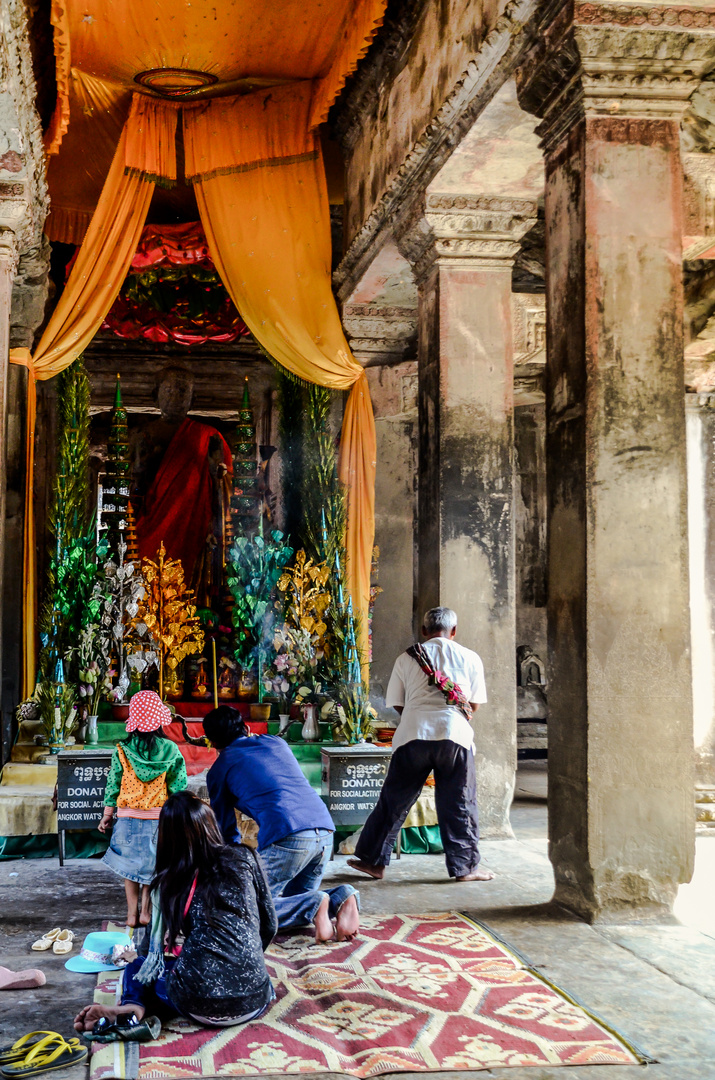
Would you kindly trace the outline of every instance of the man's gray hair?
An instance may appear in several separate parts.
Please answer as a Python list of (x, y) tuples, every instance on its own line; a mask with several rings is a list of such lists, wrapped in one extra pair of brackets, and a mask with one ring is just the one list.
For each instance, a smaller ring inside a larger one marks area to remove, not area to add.
[(449, 632), (457, 626), (457, 616), (454, 610), (444, 606), (440, 606), (428, 610), (425, 614), (423, 620), (423, 627), (426, 634), (429, 635), (444, 632)]

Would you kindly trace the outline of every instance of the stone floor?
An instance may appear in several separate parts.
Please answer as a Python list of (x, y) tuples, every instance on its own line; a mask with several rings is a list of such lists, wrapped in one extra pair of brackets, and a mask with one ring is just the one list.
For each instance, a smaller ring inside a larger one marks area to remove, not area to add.
[[(485, 922), (526, 957), (540, 971), (626, 1035), (659, 1063), (646, 1066), (595, 1066), (566, 1069), (524, 1068), (486, 1070), (476, 1074), (520, 1080), (548, 1080), (559, 1077), (577, 1080), (628, 1080), (629, 1076), (657, 1080), (715, 1080), (715, 837), (699, 837), (695, 878), (679, 891), (676, 922), (591, 927), (551, 904), (552, 876), (547, 856), (546, 831), (545, 771), (539, 765), (520, 769), (512, 819), (516, 840), (483, 843), (484, 861), (498, 876), (488, 884), (458, 884), (446, 880), (442, 856), (404, 856), (393, 863), (383, 883), (360, 881), (363, 910), (373, 913), (462, 910)], [(91, 999), (95, 976), (67, 973), (59, 956), (31, 953), (28, 946), (41, 931), (60, 924), (72, 928), (80, 940), (106, 918), (122, 918), (122, 884), (97, 861), (69, 861), (61, 871), (56, 860), (0, 862), (0, 964), (13, 968), (39, 966), (47, 973), (47, 985), (40, 990), (0, 994), (0, 1040), (3, 1044), (32, 1029), (52, 1028), (70, 1035), (72, 1018), (79, 1006)], [(345, 859), (339, 856), (331, 865), (328, 878), (337, 879), (345, 874)], [(84, 1067), (55, 1074), (62, 1080), (84, 1080)]]

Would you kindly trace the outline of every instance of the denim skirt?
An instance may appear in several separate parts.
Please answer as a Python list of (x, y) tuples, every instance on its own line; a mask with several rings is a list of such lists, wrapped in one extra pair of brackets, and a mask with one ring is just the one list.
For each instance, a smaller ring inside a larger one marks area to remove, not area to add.
[(149, 885), (154, 875), (156, 858), (158, 825), (158, 820), (128, 817), (121, 817), (116, 819), (112, 833), (110, 845), (103, 859), (104, 863), (121, 877), (145, 885)]

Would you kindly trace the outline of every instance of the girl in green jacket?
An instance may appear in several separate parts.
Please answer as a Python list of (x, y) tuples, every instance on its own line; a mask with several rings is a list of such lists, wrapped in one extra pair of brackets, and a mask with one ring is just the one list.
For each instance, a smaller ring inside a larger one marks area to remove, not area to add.
[(104, 862), (124, 879), (127, 902), (127, 926), (147, 925), (151, 922), (150, 885), (155, 870), (158, 824), (161, 809), (169, 796), (186, 788), (187, 778), (185, 763), (178, 746), (165, 737), (162, 728), (172, 721), (171, 713), (154, 691), (141, 691), (133, 696), (130, 702), (126, 739), (118, 743), (113, 755), (106, 788), (104, 814), (98, 827), (103, 833), (109, 828), (116, 808), (117, 818)]

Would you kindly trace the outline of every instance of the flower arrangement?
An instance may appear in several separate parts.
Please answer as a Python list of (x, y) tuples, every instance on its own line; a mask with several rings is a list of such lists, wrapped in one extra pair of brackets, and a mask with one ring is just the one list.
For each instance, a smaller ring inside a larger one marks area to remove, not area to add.
[(354, 682), (341, 682), (336, 689), (337, 695), (337, 702), (333, 714), (336, 721), (336, 727), (349, 744), (354, 744), (372, 740), (374, 733), (374, 722), (378, 715), (369, 700), (369, 692), (366, 684)]
[(303, 629), (284, 625), (275, 631), (273, 646), (275, 653), (274, 662), (263, 672), (262, 683), (264, 692), (278, 701), (285, 712), (292, 702), (303, 703), (320, 691), (320, 684), (315, 682), (315, 671), (318, 659), (310, 633)]
[(71, 683), (55, 684), (48, 680), (42, 680), (38, 685), (36, 693), (43, 734), (49, 744), (63, 744), (76, 728), (79, 721), (75, 688)]
[(108, 674), (110, 663), (110, 652), (106, 646), (107, 635), (103, 634), (101, 624), (91, 623), (82, 631), (78, 648), (79, 670), (79, 680), (78, 691), (81, 704), (86, 704), (88, 715), (97, 715), (101, 698), (110, 693), (112, 688), (111, 679)]
[(331, 572), (325, 563), (315, 564), (302, 549), (297, 552), (292, 566), (286, 566), (277, 583), (277, 588), (283, 595), (283, 625), (276, 629), (273, 638), (274, 662), (262, 675), (262, 688), (286, 707), (293, 701), (304, 702), (320, 693), (320, 683), (316, 683), (316, 668), (325, 655), (327, 627), (325, 617), (330, 605), (330, 595), (326, 587)]

